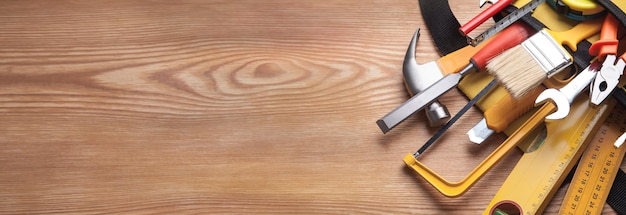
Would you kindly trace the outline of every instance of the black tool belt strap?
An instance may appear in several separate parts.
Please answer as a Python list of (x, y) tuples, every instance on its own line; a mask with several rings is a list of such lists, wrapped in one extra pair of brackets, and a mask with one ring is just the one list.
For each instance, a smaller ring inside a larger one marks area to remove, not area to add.
[(620, 8), (617, 4), (613, 3), (619, 1), (625, 1), (623, 0), (597, 0), (597, 2), (601, 4), (609, 13), (613, 14), (617, 20), (619, 20), (622, 25), (622, 26), (626, 26), (626, 8)]
[(465, 37), (459, 33), (460, 24), (452, 12), (449, 5), (448, 0), (419, 0), (420, 10), (426, 25), (441, 55), (446, 55), (468, 45)]
[(614, 182), (612, 186), (606, 201), (617, 213), (622, 214), (626, 214), (626, 201), (624, 198), (626, 195), (626, 173), (623, 171), (618, 171)]

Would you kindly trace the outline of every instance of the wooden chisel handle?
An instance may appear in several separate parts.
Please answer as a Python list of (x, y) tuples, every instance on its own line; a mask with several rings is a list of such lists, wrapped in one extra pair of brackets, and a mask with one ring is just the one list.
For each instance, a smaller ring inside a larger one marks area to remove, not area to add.
[(527, 112), (534, 107), (535, 101), (539, 94), (545, 90), (545, 86), (544, 88), (543, 85), (539, 85), (519, 99), (516, 99), (511, 95), (507, 93), (504, 97), (495, 104), (488, 108), (484, 113), (484, 117), (487, 123), (487, 127), (495, 131), (496, 132), (500, 132), (507, 128), (509, 124)]
[(467, 66), (468, 62), (471, 58), (473, 56), (485, 46), (493, 38), (488, 38), (487, 41), (482, 43), (475, 47), (470, 45), (465, 46), (465, 47), (453, 52), (438, 59), (436, 62), (443, 76), (450, 74), (455, 73)]

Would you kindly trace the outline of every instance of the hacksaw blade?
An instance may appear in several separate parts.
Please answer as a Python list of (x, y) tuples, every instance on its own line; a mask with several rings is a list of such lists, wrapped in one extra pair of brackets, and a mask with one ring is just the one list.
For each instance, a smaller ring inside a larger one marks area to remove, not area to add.
[(499, 210), (509, 211), (514, 210), (510, 214), (541, 214), (559, 187), (580, 156), (583, 150), (593, 136), (615, 104), (614, 100), (595, 107), (589, 105), (588, 95), (581, 95), (573, 103), (568, 117), (564, 119), (545, 123), (547, 134), (545, 141), (537, 150), (524, 154), (487, 207), (483, 214), (492, 214)]

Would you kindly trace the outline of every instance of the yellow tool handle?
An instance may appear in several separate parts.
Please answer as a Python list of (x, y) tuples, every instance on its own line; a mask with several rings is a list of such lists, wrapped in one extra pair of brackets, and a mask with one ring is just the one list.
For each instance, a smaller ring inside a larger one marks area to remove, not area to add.
[(577, 51), (577, 44), (581, 41), (590, 37), (600, 32), (601, 27), (604, 20), (604, 16), (590, 20), (581, 22), (570, 29), (566, 31), (558, 32), (546, 29), (546, 30), (559, 44), (566, 45), (573, 51)]
[(503, 98), (484, 112), (484, 116), (488, 127), (496, 132), (500, 132), (507, 128), (510, 123), (511, 123), (519, 117), (527, 112), (534, 107), (535, 101), (537, 97), (546, 88), (541, 85), (536, 87), (532, 90), (519, 99), (516, 99), (511, 95), (507, 93)]
[(483, 48), (492, 38), (486, 39), (486, 41), (475, 47), (470, 45), (465, 46), (465, 47), (448, 54), (438, 59), (436, 62), (443, 76), (454, 73), (456, 73), (461, 70), (468, 65), (470, 58)]
[(526, 136), (543, 123), (546, 116), (547, 116), (556, 110), (556, 106), (551, 102), (547, 102), (528, 120), (517, 130), (510, 136), (471, 172), (463, 180), (456, 182), (452, 182), (448, 181), (419, 161), (411, 154), (406, 155), (403, 160), (407, 166), (411, 168), (419, 174), (440, 192), (444, 195), (450, 197), (456, 197), (464, 193), (475, 183), (503, 157), (510, 151), (516, 147)]

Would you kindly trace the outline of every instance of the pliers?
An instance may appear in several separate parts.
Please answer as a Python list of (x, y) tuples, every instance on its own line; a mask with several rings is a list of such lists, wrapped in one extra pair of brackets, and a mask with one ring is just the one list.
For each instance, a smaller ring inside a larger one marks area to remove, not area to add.
[(591, 103), (598, 105), (604, 101), (613, 91), (617, 85), (626, 65), (626, 52), (618, 58), (616, 62), (619, 41), (617, 38), (617, 34), (619, 23), (617, 19), (611, 14), (608, 13), (603, 24), (600, 39), (592, 44), (588, 52), (593, 56), (598, 56), (599, 60), (604, 60), (604, 61), (600, 70), (596, 75), (595, 80), (590, 84)]

